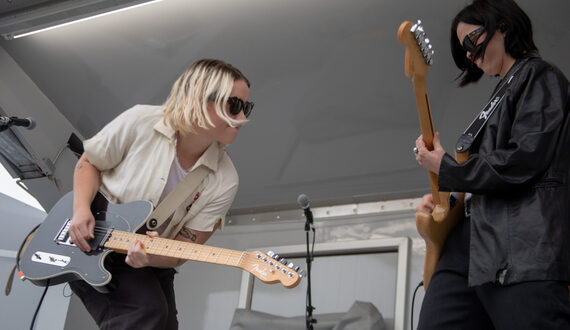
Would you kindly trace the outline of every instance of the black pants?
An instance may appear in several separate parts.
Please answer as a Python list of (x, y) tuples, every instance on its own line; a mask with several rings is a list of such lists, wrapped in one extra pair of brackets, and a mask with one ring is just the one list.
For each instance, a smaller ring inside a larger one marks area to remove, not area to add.
[(167, 269), (154, 268), (150, 267), (135, 269), (124, 263), (124, 255), (112, 254), (106, 258), (109, 262), (105, 266), (111, 271), (116, 288), (112, 292), (104, 294), (94, 289), (84, 281), (76, 281), (70, 282), (70, 287), (78, 296), (101, 329), (170, 329), (178, 329), (177, 313), (173, 285), (175, 271), (171, 268)]
[(553, 281), (543, 281), (525, 282), (507, 286), (491, 283), (473, 287), (468, 287), (469, 233), (469, 218), (459, 224), (451, 233), (446, 242), (440, 261), (432, 278), (422, 304), (418, 326), (418, 330), (433, 330), (458, 329), (462, 330), (509, 329), (570, 329), (570, 307), (568, 283)]

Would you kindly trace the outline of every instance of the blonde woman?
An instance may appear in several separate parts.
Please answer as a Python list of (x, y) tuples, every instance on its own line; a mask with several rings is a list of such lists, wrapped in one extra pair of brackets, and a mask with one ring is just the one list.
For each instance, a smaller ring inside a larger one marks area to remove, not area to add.
[[(136, 200), (148, 200), (156, 206), (188, 174), (203, 164), (210, 172), (194, 192), (194, 203), (178, 209), (171, 218), (184, 222), (182, 229), (175, 233), (168, 222), (156, 232), (146, 232), (149, 235), (202, 244), (224, 223), (224, 218), (235, 196), (238, 186), (238, 175), (232, 162), (223, 147), (236, 141), (240, 127), (246, 122), (254, 104), (248, 101), (250, 83), (242, 73), (231, 65), (215, 59), (203, 59), (192, 64), (175, 82), (168, 98), (163, 106), (137, 105), (121, 114), (90, 139), (84, 141), (85, 152), (77, 163), (74, 175), (74, 194), (73, 217), (69, 232), (74, 243), (84, 252), (90, 252), (88, 241), (94, 237), (95, 222), (90, 206), (98, 191), (115, 203), (124, 203)], [(107, 259), (108, 267), (119, 286), (111, 293), (102, 294), (83, 281), (70, 282), (72, 289), (80, 298), (101, 329), (178, 329), (173, 283), (175, 271), (173, 267), (179, 266), (185, 261), (175, 258), (147, 255), (141, 242), (136, 240), (130, 245), (127, 255), (111, 254)]]

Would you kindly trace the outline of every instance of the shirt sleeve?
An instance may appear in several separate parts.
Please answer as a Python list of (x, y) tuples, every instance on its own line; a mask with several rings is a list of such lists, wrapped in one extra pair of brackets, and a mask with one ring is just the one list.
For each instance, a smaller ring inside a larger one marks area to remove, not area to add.
[(565, 116), (567, 84), (551, 65), (540, 68), (532, 68), (527, 75), (519, 77), (518, 93), (508, 102), (506, 111), (514, 111), (511, 115), (512, 123), (499, 123), (498, 130), (511, 130), (506, 141), (493, 141), (495, 149), (489, 152), (471, 155), (466, 162), (459, 164), (447, 153), (442, 160), (439, 177), (439, 183), (441, 191), (466, 191), (479, 194), (504, 192), (537, 181), (549, 166), (554, 154)]
[(83, 142), (85, 154), (90, 163), (96, 167), (99, 171), (103, 171), (111, 169), (115, 167), (122, 161), (128, 150), (134, 136), (133, 132), (138, 114), (133, 107), (121, 114), (109, 123), (94, 136)]

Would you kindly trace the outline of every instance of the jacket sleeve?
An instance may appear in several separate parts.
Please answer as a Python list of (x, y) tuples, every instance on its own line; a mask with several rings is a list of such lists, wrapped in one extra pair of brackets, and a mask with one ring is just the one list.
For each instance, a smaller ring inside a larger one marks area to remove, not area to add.
[(459, 164), (449, 155), (445, 154), (440, 168), (439, 179), (440, 191), (465, 191), (479, 194), (500, 193), (531, 185), (541, 178), (553, 158), (567, 111), (567, 99), (568, 85), (566, 79), (552, 67), (547, 65), (540, 67), (532, 67), (527, 73), (519, 76), (518, 82), (514, 82), (512, 87), (515, 92), (509, 98), (505, 97), (506, 107), (503, 111), (509, 111), (506, 124), (504, 114), (494, 113), (501, 116), (496, 131), (482, 133), (483, 135), (494, 134), (492, 142), (485, 141), (487, 150), (480, 149), (480, 153), (472, 154), (465, 163)]

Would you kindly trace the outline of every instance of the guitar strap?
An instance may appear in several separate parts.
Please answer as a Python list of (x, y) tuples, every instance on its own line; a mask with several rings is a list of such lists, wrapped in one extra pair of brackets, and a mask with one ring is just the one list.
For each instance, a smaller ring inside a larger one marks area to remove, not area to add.
[(530, 59), (535, 56), (531, 56), (519, 61), (515, 65), (507, 79), (503, 80), (502, 84), (499, 85), (498, 89), (491, 98), (490, 100), (465, 131), (459, 138), (455, 148), (456, 152), (461, 153), (469, 150), (472, 144), (487, 122), (503, 99), (506, 91), (519, 69)]
[(194, 191), (207, 175), (210, 171), (210, 169), (203, 165), (202, 165), (197, 168), (185, 176), (183, 180), (164, 198), (149, 216), (146, 222), (148, 229), (154, 230), (160, 227), (174, 212), (190, 195)]
[(21, 244), (17, 252), (16, 257), (16, 262), (15, 264), (10, 272), (5, 288), (5, 296), (9, 296), (11, 292), (12, 285), (13, 283), (14, 275), (18, 270), (18, 274), (22, 279), (23, 275), (20, 271), (19, 265), (19, 261), (24, 251), (27, 247), (40, 225), (38, 224), (29, 232), (25, 239)]

